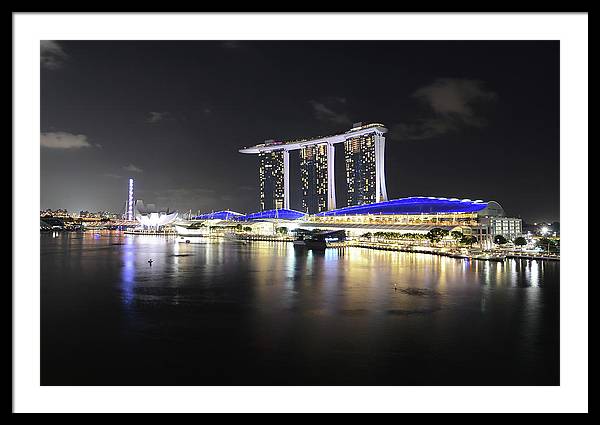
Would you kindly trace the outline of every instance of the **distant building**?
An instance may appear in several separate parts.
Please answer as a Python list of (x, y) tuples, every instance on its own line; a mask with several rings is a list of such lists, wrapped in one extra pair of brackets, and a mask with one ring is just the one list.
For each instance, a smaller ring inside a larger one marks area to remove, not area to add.
[(62, 209), (52, 210), (48, 208), (48, 209), (41, 211), (40, 212), (40, 216), (43, 217), (54, 217), (65, 218), (69, 217), (68, 211), (66, 209)]
[(522, 221), (520, 218), (500, 217), (485, 217), (480, 220), (481, 224), (487, 226), (492, 237), (499, 235), (503, 236), (507, 239), (511, 241), (518, 237), (523, 235)]

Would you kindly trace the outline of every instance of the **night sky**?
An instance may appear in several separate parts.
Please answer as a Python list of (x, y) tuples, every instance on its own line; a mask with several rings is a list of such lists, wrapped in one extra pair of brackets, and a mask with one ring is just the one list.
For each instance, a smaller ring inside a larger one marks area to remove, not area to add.
[[(289, 139), (331, 134), (349, 129), (354, 122), (381, 122), (389, 129), (386, 139), (386, 179), (389, 199), (410, 196), (439, 196), (499, 201), (508, 214), (533, 222), (559, 220), (559, 42), (549, 41), (189, 41), (48, 41), (41, 44), (41, 208), (121, 212), (125, 203), (128, 177), (136, 179), (136, 199), (182, 211), (204, 212), (225, 209), (247, 212), (258, 211), (258, 156), (238, 153), (238, 149), (271, 139)], [(298, 152), (291, 154), (291, 207), (301, 208)], [(344, 206), (343, 146), (336, 146), (337, 206)]]

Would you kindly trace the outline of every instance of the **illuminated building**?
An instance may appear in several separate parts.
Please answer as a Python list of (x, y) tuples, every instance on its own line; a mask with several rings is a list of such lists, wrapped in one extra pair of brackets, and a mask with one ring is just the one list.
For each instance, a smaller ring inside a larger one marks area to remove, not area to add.
[(127, 214), (127, 220), (130, 221), (134, 220), (134, 181), (131, 177), (129, 180), (128, 193)]
[(191, 218), (194, 220), (233, 220), (237, 217), (243, 216), (243, 214), (236, 212), (228, 210), (220, 211), (202, 214), (197, 215)]
[(462, 233), (476, 236), (482, 247), (491, 247), (494, 236), (501, 234), (510, 240), (521, 235), (521, 219), (506, 217), (504, 210), (498, 202), (490, 201), (434, 197), (409, 197), (375, 203), (351, 206), (322, 212), (312, 215), (297, 211), (284, 209), (259, 212), (235, 217), (234, 220), (243, 221), (276, 221), (289, 228), (297, 228), (327, 230), (345, 230), (349, 236), (359, 236), (367, 232), (390, 232), (417, 234), (425, 234), (435, 227), (450, 231), (457, 230)]
[(345, 163), (347, 187), (347, 205), (350, 206), (368, 204), (387, 200), (385, 181), (383, 177), (384, 163), (384, 137), (376, 132), (363, 134), (347, 139), (344, 143)]
[(522, 220), (518, 218), (502, 217), (486, 217), (481, 220), (482, 224), (485, 224), (490, 229), (490, 233), (494, 236), (499, 235), (503, 236), (509, 240), (513, 240), (517, 237), (523, 235), (522, 226)]
[(261, 210), (287, 208), (289, 204), (289, 168), (287, 164), (289, 161), (289, 151), (277, 150), (275, 151), (259, 152), (259, 162), (260, 202)]
[[(344, 133), (308, 139), (285, 141), (270, 140), (254, 146), (240, 149), (241, 153), (258, 154), (260, 161), (259, 175), (260, 185), (260, 209), (281, 208), (289, 209), (289, 152), (293, 150), (301, 150), (301, 176), (303, 187), (303, 210), (318, 212), (324, 209), (331, 210), (336, 209), (335, 172), (335, 145), (345, 142), (347, 179), (348, 186), (354, 195), (347, 199), (353, 205), (387, 200), (384, 167), (384, 149), (386, 128), (381, 124), (368, 124), (356, 123), (353, 128)], [(327, 178), (326, 188), (322, 175), (326, 170)], [(326, 198), (326, 207), (323, 206), (322, 196)]]
[(54, 211), (50, 209), (46, 209), (45, 211), (40, 211), (40, 216), (43, 217), (51, 217), (66, 218), (70, 218), (68, 211), (65, 209), (58, 209)]
[(272, 210), (262, 211), (239, 216), (233, 219), (239, 221), (264, 220), (297, 220), (306, 217), (305, 213), (298, 211), (286, 209), (274, 209)]
[(302, 211), (309, 213), (317, 213), (327, 210), (327, 200), (328, 190), (327, 192), (328, 178), (327, 143), (305, 146), (300, 149), (302, 193)]
[(490, 246), (494, 236), (500, 234), (511, 240), (521, 235), (521, 219), (505, 217), (505, 211), (498, 202), (477, 200), (435, 197), (409, 197), (376, 203), (352, 206), (324, 212), (309, 217), (306, 221), (311, 227), (332, 229), (343, 228), (351, 233), (358, 234), (366, 230), (373, 231), (394, 231), (400, 233), (425, 233), (434, 228), (441, 228), (449, 231), (458, 228), (465, 230), (476, 236), (482, 245)]
[(178, 217), (178, 212), (174, 211), (157, 209), (155, 205), (153, 204), (144, 205), (143, 200), (137, 200), (135, 204), (135, 218), (141, 225), (145, 229), (153, 229), (158, 230), (162, 227), (173, 222)]

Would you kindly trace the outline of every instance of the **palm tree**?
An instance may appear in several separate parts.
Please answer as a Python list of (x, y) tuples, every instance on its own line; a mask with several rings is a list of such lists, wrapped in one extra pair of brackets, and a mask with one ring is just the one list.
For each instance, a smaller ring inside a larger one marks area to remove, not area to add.
[(469, 247), (473, 247), (471, 246), (478, 241), (477, 237), (476, 237), (472, 235), (465, 235), (461, 238), (460, 242), (465, 245), (469, 245)]
[(519, 246), (522, 251), (522, 247), (527, 244), (527, 240), (524, 237), (520, 236), (521, 237), (516, 237), (513, 242), (515, 246)]
[(508, 241), (504, 236), (500, 235), (496, 235), (494, 238), (494, 244), (499, 245), (503, 245), (507, 243)]
[(458, 244), (463, 237), (463, 233), (459, 231), (452, 231), (450, 234), (455, 241), (456, 244)]

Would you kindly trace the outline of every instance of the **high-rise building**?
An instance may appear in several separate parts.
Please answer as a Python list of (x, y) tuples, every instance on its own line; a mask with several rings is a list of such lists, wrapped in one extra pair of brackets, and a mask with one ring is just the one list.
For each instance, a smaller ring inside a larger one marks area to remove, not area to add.
[(131, 177), (129, 180), (128, 192), (127, 215), (127, 220), (131, 221), (134, 220), (134, 181)]
[(328, 168), (327, 153), (328, 147), (326, 143), (316, 145), (310, 145), (300, 148), (301, 168), (302, 196), (302, 211), (313, 214), (327, 210), (328, 196)]
[(260, 204), (261, 210), (280, 209), (285, 207), (285, 176), (284, 169), (287, 152), (279, 150), (277, 151), (261, 152), (258, 154), (260, 163), (259, 170), (260, 194)]
[(347, 187), (347, 206), (361, 205), (388, 200), (384, 172), (385, 158), (384, 154), (385, 148), (385, 129), (366, 126), (374, 131), (354, 133), (350, 131), (344, 142), (346, 179)]
[(346, 199), (349, 205), (359, 205), (387, 200), (384, 167), (384, 152), (386, 128), (381, 124), (375, 123), (364, 125), (356, 123), (349, 131), (329, 136), (286, 141), (269, 140), (257, 145), (240, 149), (241, 153), (258, 154), (260, 159), (260, 205), (262, 210), (280, 208), (289, 209), (289, 152), (293, 150), (301, 150), (301, 173), (303, 196), (303, 210), (310, 212), (319, 212), (324, 209), (331, 210), (336, 208), (335, 168), (334, 164), (335, 144), (345, 143), (346, 173), (349, 195)]
[(376, 173), (375, 134), (371, 133), (350, 138), (344, 142), (345, 164), (347, 188), (347, 205), (349, 206), (373, 203), (378, 201), (376, 191)]

